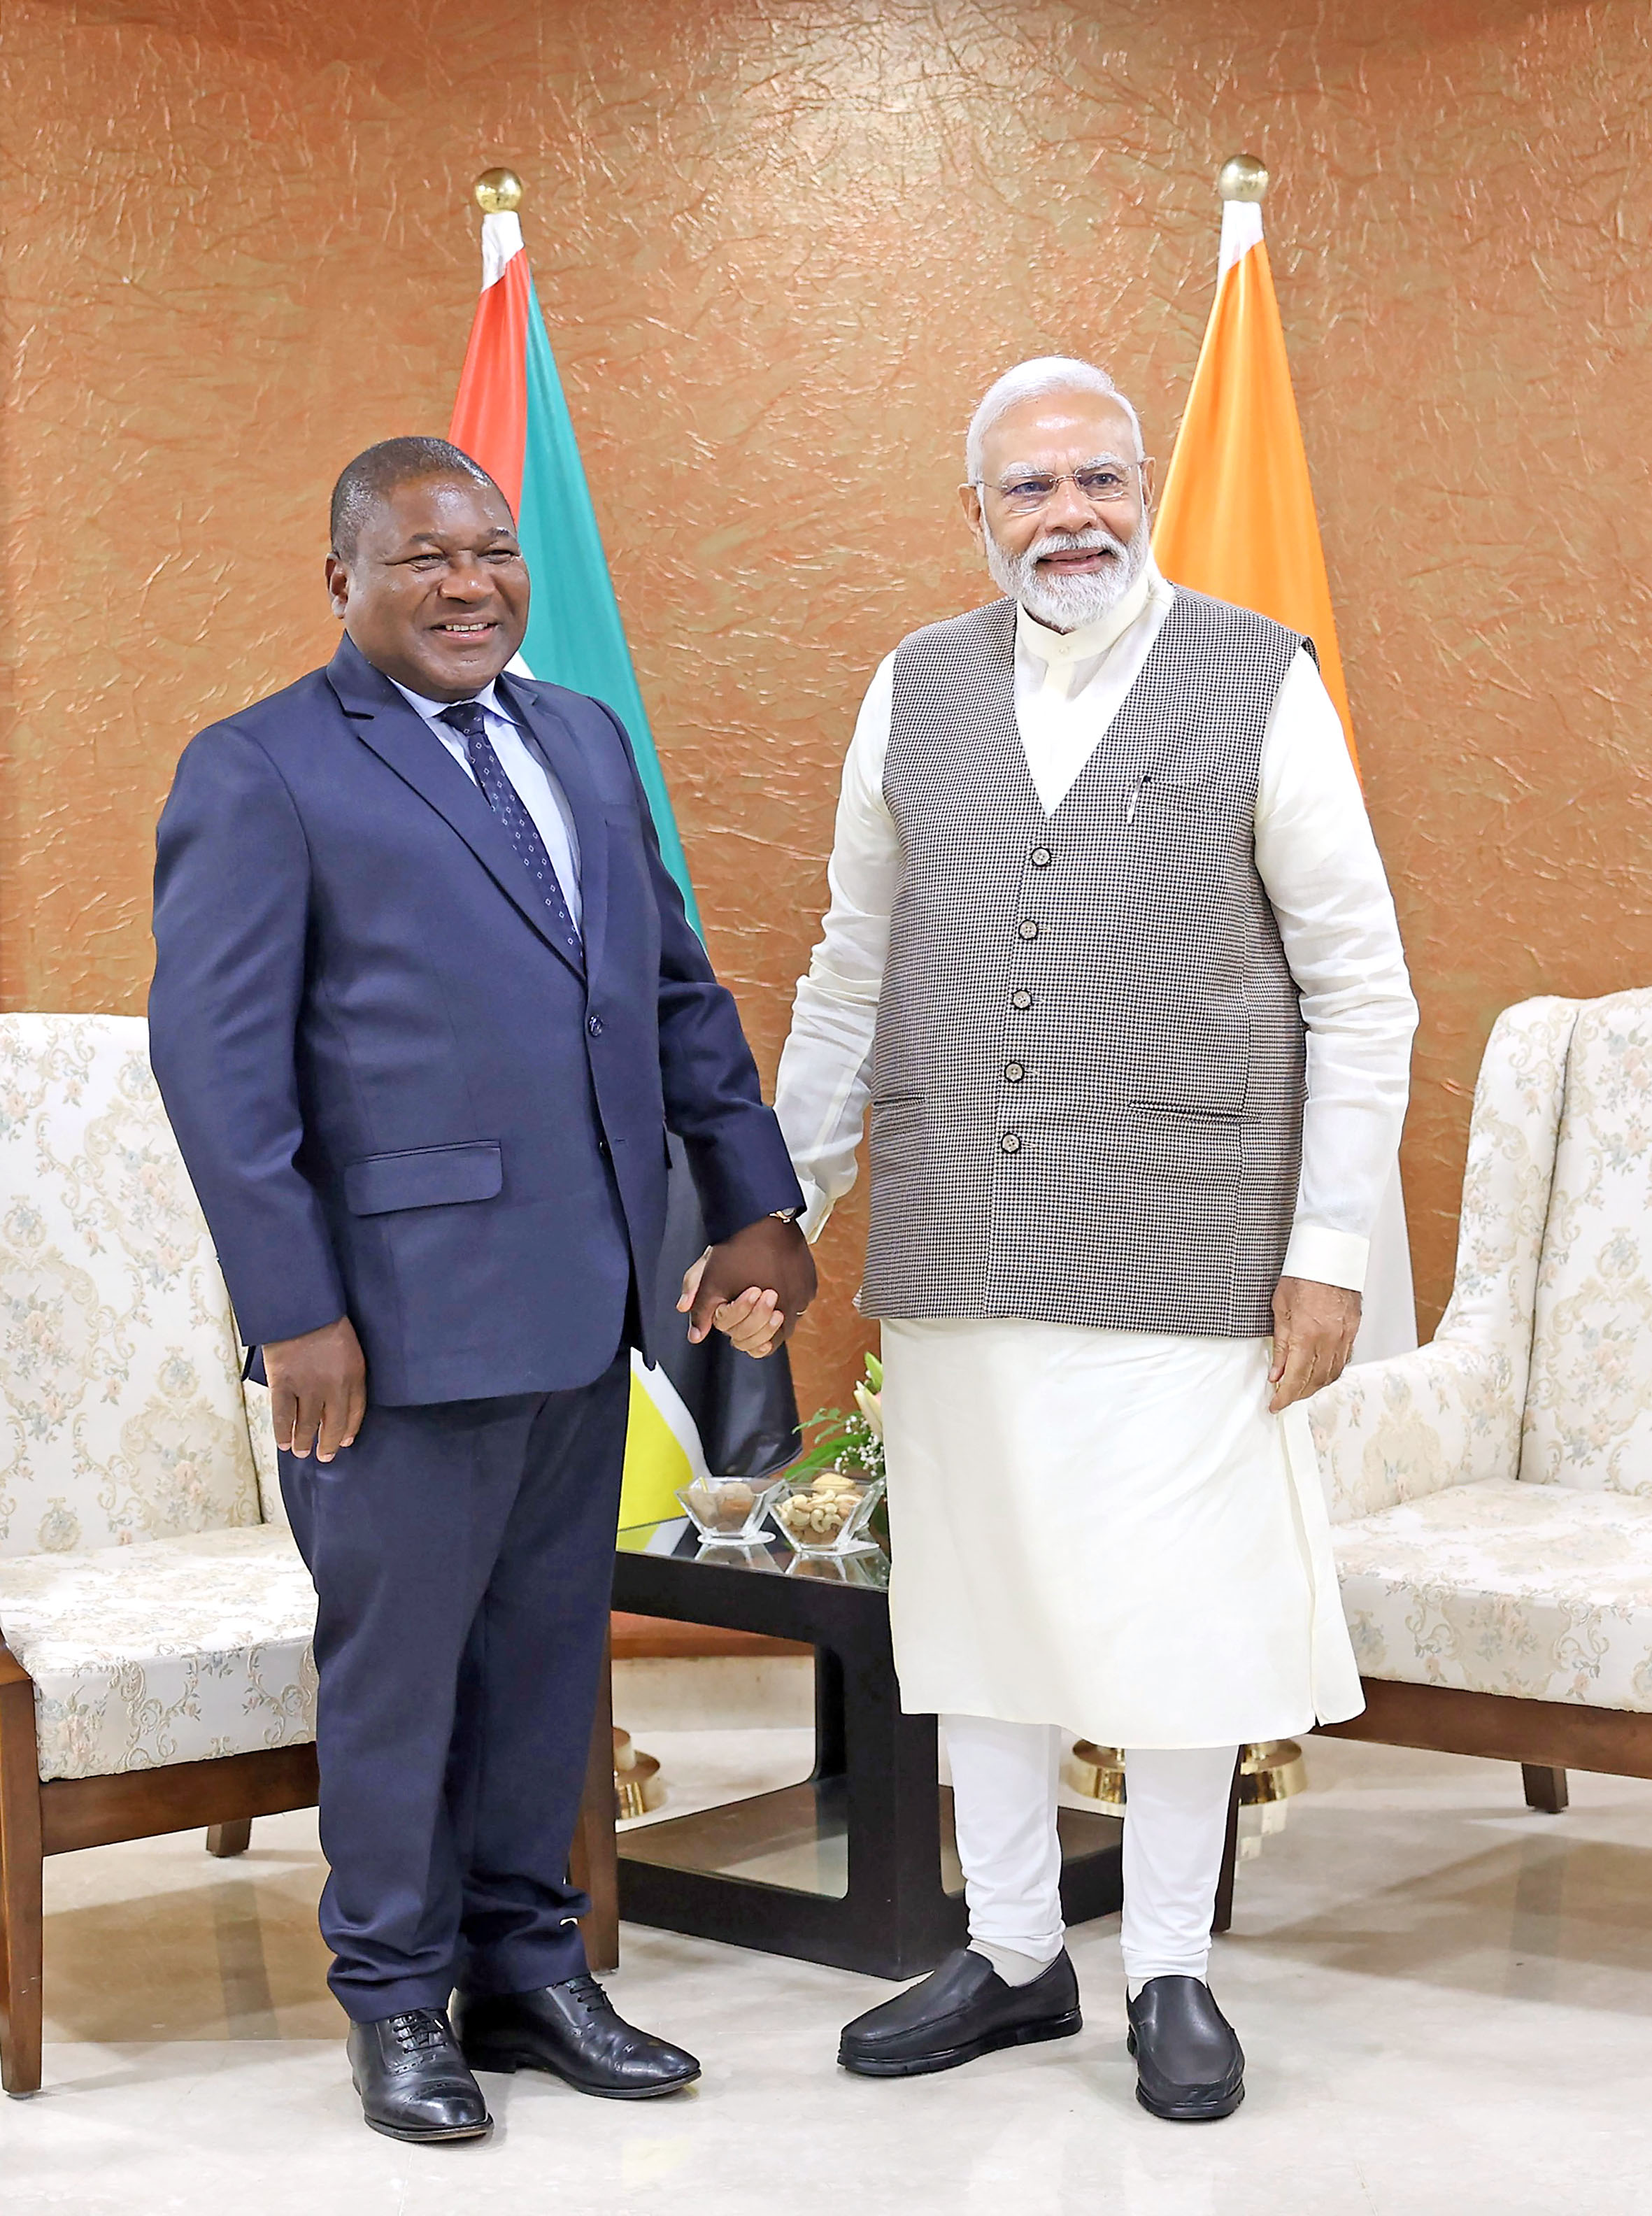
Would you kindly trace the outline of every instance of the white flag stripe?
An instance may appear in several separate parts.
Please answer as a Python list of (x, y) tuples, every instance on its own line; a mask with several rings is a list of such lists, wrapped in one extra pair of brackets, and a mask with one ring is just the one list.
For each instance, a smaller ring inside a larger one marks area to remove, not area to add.
[(484, 214), (482, 241), (483, 272), (482, 288), (484, 292), (498, 280), (510, 260), (517, 254), (525, 250), (519, 219), (514, 212)]
[(706, 1480), (709, 1474), (697, 1428), (688, 1408), (664, 1370), (646, 1365), (638, 1351), (633, 1348), (631, 1357), (632, 1375), (647, 1395), (683, 1453), (689, 1466), (691, 1482)]
[(1256, 202), (1232, 200), (1224, 202), (1219, 268), (1219, 282), (1250, 247), (1261, 243), (1263, 236), (1261, 206)]

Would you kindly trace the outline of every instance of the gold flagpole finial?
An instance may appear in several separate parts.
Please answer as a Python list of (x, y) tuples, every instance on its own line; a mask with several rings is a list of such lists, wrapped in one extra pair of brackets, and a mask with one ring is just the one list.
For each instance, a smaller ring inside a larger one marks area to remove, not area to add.
[(1248, 154), (1238, 154), (1226, 161), (1219, 173), (1218, 189), (1222, 200), (1260, 203), (1264, 197), (1269, 181), (1269, 173), (1265, 164), (1259, 157)]
[(495, 167), (486, 170), (478, 176), (473, 188), (473, 197), (484, 215), (513, 212), (519, 208), (525, 194), (520, 178), (509, 168)]

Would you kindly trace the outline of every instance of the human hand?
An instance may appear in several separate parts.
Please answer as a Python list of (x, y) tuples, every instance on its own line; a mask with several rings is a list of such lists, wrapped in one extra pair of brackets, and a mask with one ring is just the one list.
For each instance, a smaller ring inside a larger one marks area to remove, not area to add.
[(272, 1417), (277, 1445), (303, 1460), (314, 1450), (320, 1462), (331, 1462), (339, 1449), (353, 1444), (367, 1408), (365, 1357), (353, 1325), (346, 1316), (334, 1323), (292, 1339), (264, 1345), (262, 1353), (271, 1393)]
[[(751, 1287), (733, 1302), (717, 1308), (713, 1319), (715, 1327), (729, 1337), (737, 1350), (759, 1359), (773, 1351), (781, 1326), (777, 1293)], [(685, 1274), (679, 1308), (682, 1313), (691, 1310), (711, 1250), (709, 1246)], [(704, 1336), (691, 1328), (691, 1340)]]
[(807, 1240), (795, 1224), (767, 1216), (707, 1251), (685, 1275), (678, 1308), (690, 1315), (690, 1342), (701, 1343), (714, 1327), (725, 1332), (739, 1350), (760, 1358), (786, 1342), (817, 1289), (815, 1270)]
[(1348, 1363), (1360, 1319), (1362, 1303), (1360, 1293), (1318, 1282), (1287, 1276), (1280, 1278), (1272, 1301), (1274, 1320), (1274, 1358), (1268, 1378), (1275, 1388), (1268, 1407), (1275, 1413), (1336, 1381)]

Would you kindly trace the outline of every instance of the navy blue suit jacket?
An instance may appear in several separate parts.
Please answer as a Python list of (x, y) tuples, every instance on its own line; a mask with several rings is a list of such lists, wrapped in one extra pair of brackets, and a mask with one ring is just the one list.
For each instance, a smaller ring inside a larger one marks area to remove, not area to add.
[(349, 1314), (366, 1351), (371, 1399), (408, 1405), (574, 1388), (601, 1374), (623, 1343), (630, 1286), (653, 1287), (665, 1218), (667, 1128), (685, 1141), (712, 1240), (802, 1198), (728, 994), (718, 983), (665, 869), (623, 727), (602, 704), (546, 683), (501, 678), (501, 700), (531, 735), (568, 798), (580, 851), (586, 976), (557, 943), (525, 869), (484, 797), (411, 706), (346, 638), (329, 668), (200, 733), (185, 752), (159, 826), (150, 1020), (152, 1064), (249, 1345), (290, 1338)]

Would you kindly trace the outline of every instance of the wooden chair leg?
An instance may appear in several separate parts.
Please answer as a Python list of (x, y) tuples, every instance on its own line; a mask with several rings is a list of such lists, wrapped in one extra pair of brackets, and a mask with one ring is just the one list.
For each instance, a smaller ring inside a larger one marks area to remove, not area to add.
[(595, 1973), (615, 1971), (619, 1964), (617, 1853), (613, 1760), (611, 1645), (605, 1653), (584, 1789), (570, 1856), (570, 1877), (589, 1897), (593, 1906), (580, 1925), (592, 1971)]
[(1212, 1925), (1213, 1936), (1225, 1934), (1231, 1928), (1237, 1855), (1240, 1765), (1243, 1757), (1243, 1748), (1236, 1762), (1231, 1788), (1223, 1856), (1215, 1898)]
[(11, 1655), (0, 1647), (0, 2082), (7, 2094), (20, 2097), (37, 2091), (41, 2083), (43, 1889), (43, 1853), (34, 1684)]
[(218, 1859), (234, 1857), (247, 1851), (250, 1844), (252, 1819), (243, 1819), (208, 1826), (206, 1837), (206, 1851)]
[(1563, 1768), (1522, 1764), (1521, 1768), (1525, 1798), (1527, 1806), (1534, 1811), (1557, 1815), (1569, 1807), (1568, 1772)]

